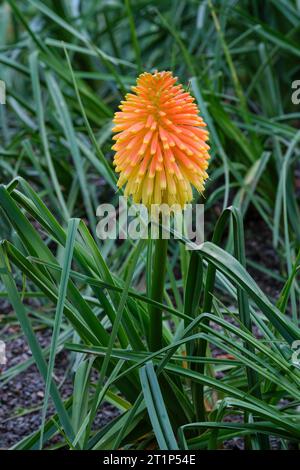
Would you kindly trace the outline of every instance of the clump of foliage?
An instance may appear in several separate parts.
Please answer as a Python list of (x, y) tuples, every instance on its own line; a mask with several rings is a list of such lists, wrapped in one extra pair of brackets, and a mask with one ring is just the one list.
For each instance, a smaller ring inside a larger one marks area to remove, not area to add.
[[(148, 0), (79, 1), (75, 2), (30, 0), (26, 2), (7, 0), (0, 5), (0, 70), (7, 87), (7, 105), (1, 105), (0, 185), (1, 235), (0, 256), (1, 296), (9, 300), (13, 309), (6, 321), (17, 321), (30, 346), (34, 360), (46, 383), (41, 428), (15, 445), (14, 449), (38, 449), (57, 433), (61, 435), (60, 447), (83, 449), (143, 449), (154, 445), (162, 449), (217, 449), (230, 439), (241, 436), (251, 449), (269, 448), (269, 436), (275, 436), (283, 449), (299, 443), (300, 369), (293, 361), (294, 344), (300, 339), (298, 274), (300, 254), (299, 197), (299, 111), (291, 101), (292, 85), (298, 73), (300, 11), (296, 1), (176, 1), (152, 2)], [(111, 134), (113, 113), (140, 71), (172, 70), (193, 94), (210, 131), (211, 159), (205, 202), (207, 241), (195, 252), (185, 251), (185, 238), (169, 242), (166, 282), (161, 303), (151, 297), (153, 242), (129, 240), (100, 242), (96, 236), (96, 208), (101, 202), (117, 203), (116, 180), (112, 165)], [(273, 244), (282, 266), (278, 274), (246, 257), (243, 223), (252, 212), (262, 219), (272, 235)], [(70, 351), (74, 380), (73, 396), (64, 401), (52, 374), (57, 350), (63, 346)], [(149, 345), (149, 313), (152, 307), (163, 312), (162, 347), (154, 351)], [(277, 298), (268, 298), (249, 273), (249, 266), (280, 282), (283, 287)], [(94, 418), (105, 400), (119, 409), (119, 415), (101, 429), (93, 430)], [(53, 329), (51, 347), (42, 350), (34, 334), (41, 325)], [(0, 377), (0, 386), (32, 364), (28, 361), (6, 370)], [(46, 410), (50, 397), (57, 409), (54, 418), (46, 420)]]

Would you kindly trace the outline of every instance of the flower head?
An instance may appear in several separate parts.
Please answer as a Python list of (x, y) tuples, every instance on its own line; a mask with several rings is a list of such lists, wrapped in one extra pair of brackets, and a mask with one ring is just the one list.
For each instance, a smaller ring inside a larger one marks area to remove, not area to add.
[(137, 203), (141, 202), (149, 208), (152, 204), (158, 204), (165, 203), (169, 205), (178, 204), (182, 207), (192, 200), (192, 185), (201, 193), (204, 189), (204, 182), (208, 176), (206, 172), (209, 157), (207, 141), (208, 136), (203, 119), (198, 115), (199, 111), (192, 96), (183, 89), (182, 85), (176, 85), (177, 79), (173, 77), (171, 72), (142, 73), (137, 80), (137, 86), (131, 88), (134, 93), (128, 93), (119, 107), (122, 111), (115, 113), (113, 131), (117, 133), (114, 137), (117, 143), (112, 147), (116, 152), (113, 162), (119, 175), (118, 187), (125, 185), (125, 196), (132, 195), (133, 201)]

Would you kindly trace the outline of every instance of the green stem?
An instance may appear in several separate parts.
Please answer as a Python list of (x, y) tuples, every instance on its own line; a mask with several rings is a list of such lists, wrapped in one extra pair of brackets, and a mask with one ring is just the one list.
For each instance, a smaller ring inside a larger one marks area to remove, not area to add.
[[(147, 261), (152, 263), (152, 269), (150, 274), (151, 280), (149, 288), (151, 299), (161, 303), (163, 302), (165, 283), (167, 259), (168, 239), (163, 239), (160, 233), (160, 238), (150, 243), (155, 244), (153, 259), (151, 257), (152, 253), (150, 248)], [(188, 419), (184, 407), (179, 398), (178, 394), (182, 393), (181, 384), (176, 378), (172, 377), (172, 379), (163, 371), (159, 378), (159, 382), (161, 389), (172, 425), (176, 429), (186, 423)], [(163, 326), (162, 317), (163, 309), (149, 305), (149, 329), (148, 342), (150, 351), (155, 352), (163, 347)]]
[[(156, 301), (162, 303), (164, 290), (166, 268), (167, 256), (168, 240), (166, 239), (158, 238), (155, 242), (155, 251), (154, 255), (152, 276), (151, 289), (151, 299)], [(150, 326), (149, 335), (149, 346), (151, 351), (155, 351), (162, 348), (162, 309), (155, 306), (149, 305)]]

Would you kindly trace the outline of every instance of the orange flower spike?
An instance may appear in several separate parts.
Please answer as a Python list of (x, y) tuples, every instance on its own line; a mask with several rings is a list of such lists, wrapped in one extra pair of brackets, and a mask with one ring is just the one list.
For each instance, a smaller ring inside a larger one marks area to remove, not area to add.
[(198, 115), (199, 111), (192, 96), (183, 89), (182, 85), (175, 85), (177, 80), (173, 77), (171, 72), (144, 73), (138, 77), (136, 86), (132, 88), (133, 93), (128, 93), (119, 107), (121, 111), (115, 113), (113, 130), (116, 134), (113, 138), (116, 142), (112, 148), (116, 151), (114, 159), (116, 170), (120, 175), (118, 182), (119, 187), (125, 186), (125, 196), (131, 195), (136, 203), (141, 202), (149, 207), (153, 204), (165, 203), (169, 205), (176, 203), (182, 207), (192, 200), (192, 185), (201, 193), (204, 189), (204, 183), (208, 176), (206, 172), (209, 158), (208, 136), (203, 119)]

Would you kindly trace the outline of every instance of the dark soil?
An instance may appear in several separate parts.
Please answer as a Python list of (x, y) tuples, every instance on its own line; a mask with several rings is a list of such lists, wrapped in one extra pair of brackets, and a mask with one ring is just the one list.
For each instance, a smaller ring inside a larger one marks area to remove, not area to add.
[[(253, 262), (279, 276), (280, 274), (280, 260), (273, 246), (272, 233), (263, 221), (258, 217), (257, 213), (250, 211), (244, 224), (245, 234), (246, 259), (249, 259)], [(277, 300), (283, 285), (283, 283), (256, 269), (248, 265), (247, 269), (264, 293), (274, 300)]]
[[(9, 448), (26, 436), (30, 435), (34, 431), (38, 430), (41, 423), (41, 408), (43, 404), (45, 383), (34, 364), (7, 383), (1, 386), (0, 391), (0, 449), (5, 449)], [(32, 357), (26, 341), (22, 335), (17, 338), (7, 342), (5, 339), (19, 332), (19, 327), (13, 327), (7, 327), (0, 332), (0, 338), (6, 342), (6, 349), (7, 363), (5, 367), (2, 366), (2, 372)], [(68, 398), (73, 392), (72, 376), (68, 354), (65, 350), (57, 355), (54, 374), (56, 382), (60, 390), (61, 395), (63, 399)], [(94, 422), (94, 428), (98, 429), (107, 423), (113, 418), (118, 415), (118, 411), (109, 403), (104, 403)], [(36, 333), (40, 345), (44, 348), (49, 344), (51, 339), (51, 333), (49, 329), (44, 329)], [(48, 417), (54, 414), (54, 408), (50, 402), (48, 413)], [(59, 438), (54, 438), (51, 443), (59, 442)], [(25, 412), (24, 416), (17, 416)]]

